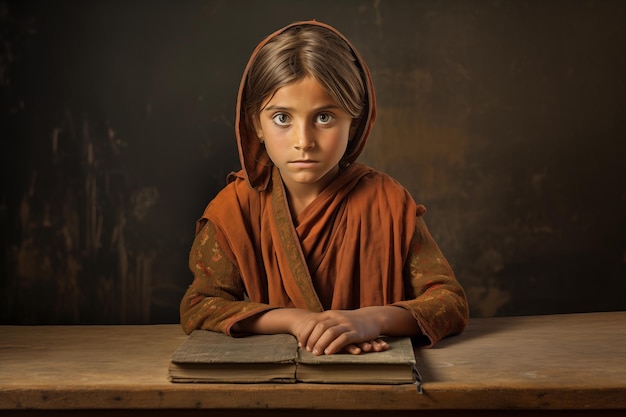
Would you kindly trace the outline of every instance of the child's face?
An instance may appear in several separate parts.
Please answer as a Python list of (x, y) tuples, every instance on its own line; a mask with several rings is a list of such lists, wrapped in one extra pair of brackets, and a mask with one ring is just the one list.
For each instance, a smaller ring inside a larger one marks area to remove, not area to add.
[(311, 192), (319, 194), (335, 177), (339, 170), (339, 163), (346, 150), (349, 138), (351, 125), (353, 120), (326, 91), (319, 82), (309, 76), (301, 80), (278, 89), (275, 94), (263, 103), (256, 128), (258, 136), (263, 139), (267, 152), (274, 163), (279, 169), (286, 187), (290, 192)]

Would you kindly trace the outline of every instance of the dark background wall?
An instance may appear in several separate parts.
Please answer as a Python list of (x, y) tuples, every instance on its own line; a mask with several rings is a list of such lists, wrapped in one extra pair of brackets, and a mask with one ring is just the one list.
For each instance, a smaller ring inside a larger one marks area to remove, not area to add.
[(254, 45), (267, 34), (291, 21), (314, 18), (335, 25), (353, 41), (371, 66), (379, 100), (379, 118), (362, 161), (395, 176), (429, 209), (426, 220), (468, 292), (473, 316), (537, 314), (626, 309), (626, 81), (626, 2), (566, 0), (440, 1), (409, 0), (355, 1), (180, 1), (146, 0), (36, 1), (0, 1), (0, 121), (2, 181), (0, 208), (1, 244), (0, 319), (1, 323), (141, 323), (178, 321), (178, 303), (191, 278), (186, 262), (197, 216), (224, 183), (225, 174), (239, 168), (233, 132), (235, 98), (241, 72)]

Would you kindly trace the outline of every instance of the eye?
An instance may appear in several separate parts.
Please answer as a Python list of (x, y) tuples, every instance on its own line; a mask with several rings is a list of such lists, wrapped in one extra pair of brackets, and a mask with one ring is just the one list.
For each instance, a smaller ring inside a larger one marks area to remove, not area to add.
[(321, 114), (317, 115), (317, 123), (319, 123), (323, 125), (326, 125), (330, 123), (334, 120), (334, 116), (332, 114), (328, 113), (319, 113)]
[(284, 126), (288, 125), (290, 121), (290, 117), (287, 114), (283, 113), (276, 113), (272, 118), (273, 122), (278, 125), (280, 126)]

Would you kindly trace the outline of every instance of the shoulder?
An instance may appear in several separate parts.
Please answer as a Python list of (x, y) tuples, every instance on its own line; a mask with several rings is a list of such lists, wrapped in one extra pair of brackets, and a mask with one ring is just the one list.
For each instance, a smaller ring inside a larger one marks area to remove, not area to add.
[(377, 170), (372, 169), (369, 174), (365, 177), (371, 184), (376, 186), (383, 187), (391, 191), (402, 193), (407, 192), (405, 187), (399, 182), (394, 178), (387, 174)]
[(368, 194), (375, 195), (378, 193), (383, 193), (386, 198), (385, 200), (394, 199), (398, 198), (412, 200), (412, 197), (406, 188), (402, 184), (392, 177), (387, 174), (369, 167), (369, 172), (363, 176), (358, 187), (360, 192), (364, 192)]
[(369, 171), (361, 180), (359, 186), (356, 191), (368, 200), (368, 204), (391, 206), (404, 210), (408, 209), (415, 210), (418, 216), (424, 214), (426, 210), (424, 206), (416, 203), (413, 197), (406, 187), (397, 180), (386, 173), (367, 167)]
[(259, 192), (250, 187), (241, 171), (228, 175), (227, 184), (209, 203), (204, 212), (203, 217), (214, 221), (218, 221), (223, 218), (247, 211), (252, 206), (258, 203), (260, 197)]

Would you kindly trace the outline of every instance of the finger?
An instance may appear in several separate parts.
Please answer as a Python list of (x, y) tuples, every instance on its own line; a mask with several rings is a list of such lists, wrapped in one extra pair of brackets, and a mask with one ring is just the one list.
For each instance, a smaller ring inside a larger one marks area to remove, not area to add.
[(303, 348), (307, 348), (311, 335), (319, 321), (319, 313), (313, 313), (300, 323), (299, 322), (297, 334), (295, 334), (296, 338), (297, 338), (299, 347)]
[[(349, 345), (355, 345), (358, 349), (357, 353), (361, 353), (362, 349), (360, 345), (355, 343), (356, 335), (350, 329), (340, 326), (335, 326), (335, 327), (328, 329), (320, 338), (316, 346), (316, 350), (325, 354), (333, 354), (341, 351)], [(351, 347), (350, 350), (354, 350)]]
[(309, 335), (306, 342), (306, 349), (315, 354), (322, 354), (331, 342), (335, 339), (336, 335), (341, 333), (340, 329), (330, 320), (326, 319), (316, 322), (316, 323)]
[(351, 354), (360, 354), (362, 351), (360, 347), (355, 344), (350, 344), (346, 346), (341, 350)]
[(387, 350), (389, 347), (385, 341), (381, 339), (377, 339), (367, 342), (363, 342), (355, 344), (361, 349), (362, 353), (375, 352), (379, 352)]
[(388, 350), (389, 346), (387, 342), (379, 338), (369, 343), (373, 346), (372, 347), (373, 351), (378, 352)]
[(363, 342), (359, 344), (359, 345), (362, 351), (366, 353), (371, 351), (374, 349), (373, 344), (374, 343), (367, 342)]
[(306, 348), (310, 335), (313, 330), (315, 323), (309, 322), (303, 324), (301, 328), (300, 328), (296, 337), (298, 341), (298, 344), (300, 348)]

